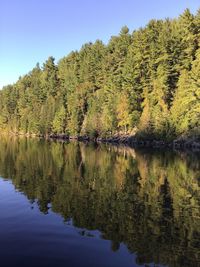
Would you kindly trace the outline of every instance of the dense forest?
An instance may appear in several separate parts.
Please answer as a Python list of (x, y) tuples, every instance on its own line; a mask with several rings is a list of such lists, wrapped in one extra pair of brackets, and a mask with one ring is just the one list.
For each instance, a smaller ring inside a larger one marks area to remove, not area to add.
[(88, 43), (83, 45), (80, 51), (74, 51), (62, 59), (56, 64), (53, 57), (49, 57), (41, 68), (38, 63), (35, 68), (26, 75), (20, 78), (15, 84), (6, 86), (0, 92), (0, 129), (14, 133), (42, 135), (59, 134), (74, 136), (106, 137), (121, 134), (135, 135), (142, 138), (149, 138), (170, 140), (179, 137), (195, 137), (199, 138), (200, 134), (200, 8), (194, 16), (188, 8), (176, 19), (152, 20), (144, 27), (130, 33), (126, 25), (122, 28), (118, 36), (112, 36), (107, 45), (98, 39), (95, 43)]
[(2, 138), (0, 145), (0, 175), (12, 182), (16, 189), (24, 194), (29, 200), (33, 208), (39, 207), (41, 212), (47, 214), (51, 210), (61, 215), (64, 220), (79, 228), (80, 234), (92, 236), (97, 228), (101, 233), (101, 237), (112, 242), (111, 246), (113, 251), (119, 250), (121, 242), (125, 244), (131, 253), (136, 253), (136, 261), (138, 265), (152, 266), (153, 261), (155, 266), (188, 267), (199, 266), (200, 258), (199, 247), (200, 231), (199, 227), (200, 215), (200, 191), (200, 169), (199, 154), (175, 153), (168, 151), (151, 152), (145, 151), (135, 151), (129, 148), (73, 142), (55, 142), (23, 138)]

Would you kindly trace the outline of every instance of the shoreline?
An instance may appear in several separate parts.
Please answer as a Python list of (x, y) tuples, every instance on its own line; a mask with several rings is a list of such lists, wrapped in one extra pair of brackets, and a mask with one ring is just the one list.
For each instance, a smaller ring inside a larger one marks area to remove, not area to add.
[(44, 139), (61, 140), (66, 141), (70, 141), (74, 140), (82, 142), (108, 143), (110, 144), (117, 145), (125, 145), (134, 148), (147, 148), (162, 149), (189, 150), (200, 151), (200, 140), (196, 138), (181, 139), (181, 138), (170, 141), (163, 140), (149, 139), (136, 138), (135, 136), (127, 135), (115, 135), (111, 137), (102, 137), (92, 138), (88, 136), (71, 136), (63, 134), (55, 134), (45, 135), (29, 134), (17, 133), (9, 132), (8, 135), (15, 136), (28, 137), (32, 138), (36, 137)]

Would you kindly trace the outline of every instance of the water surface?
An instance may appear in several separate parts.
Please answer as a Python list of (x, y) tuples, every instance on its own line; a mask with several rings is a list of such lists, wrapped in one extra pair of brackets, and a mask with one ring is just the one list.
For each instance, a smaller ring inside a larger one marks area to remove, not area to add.
[(200, 164), (199, 155), (166, 151), (136, 151), (130, 148), (78, 143), (67, 143), (47, 141), (32, 139), (1, 138), (0, 143), (0, 250), (1, 267), (14, 266), (61, 267), (67, 266), (74, 267), (112, 267), (155, 266), (196, 267), (200, 266)]

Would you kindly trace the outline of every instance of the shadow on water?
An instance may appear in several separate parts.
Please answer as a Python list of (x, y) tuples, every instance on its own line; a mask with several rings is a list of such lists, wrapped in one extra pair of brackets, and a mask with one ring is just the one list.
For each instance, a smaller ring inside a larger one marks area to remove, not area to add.
[[(117, 251), (123, 242), (130, 252), (135, 254), (137, 264), (148, 264), (152, 263), (180, 267), (200, 266), (200, 162), (198, 154), (191, 154), (177, 153), (170, 151), (136, 151), (130, 148), (78, 143), (64, 143), (32, 139), (32, 140), (13, 138), (9, 140), (2, 139), (0, 143), (0, 175), (5, 178), (11, 180), (17, 190), (21, 191), (32, 203), (37, 203), (41, 212), (47, 214), (50, 208), (53, 212), (60, 214), (66, 222), (72, 220), (75, 227), (91, 230), (100, 230), (102, 239), (111, 240), (113, 251)], [(85, 235), (84, 231), (79, 234)]]

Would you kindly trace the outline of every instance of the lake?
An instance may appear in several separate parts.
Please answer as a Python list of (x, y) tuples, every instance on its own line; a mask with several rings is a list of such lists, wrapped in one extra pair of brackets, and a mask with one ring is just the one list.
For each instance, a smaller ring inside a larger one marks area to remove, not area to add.
[(88, 144), (73, 142), (63, 142), (21, 138), (7, 138), (1, 137), (0, 144), (0, 256), (2, 267), (65, 267), (115, 267), (152, 266), (196, 267), (200, 265), (200, 155), (193, 153), (166, 151), (154, 151), (136, 150), (126, 147), (97, 144)]

